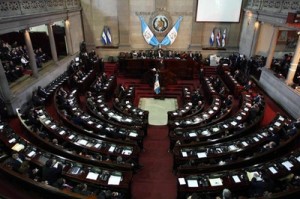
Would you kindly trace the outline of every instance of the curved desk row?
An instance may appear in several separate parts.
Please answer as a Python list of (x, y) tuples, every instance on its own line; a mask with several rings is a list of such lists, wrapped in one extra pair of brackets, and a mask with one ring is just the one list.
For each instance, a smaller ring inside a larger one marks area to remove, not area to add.
[[(269, 180), (280, 182), (281, 178), (283, 178), (290, 174), (295, 173), (299, 173), (300, 169), (300, 151), (296, 150), (278, 158), (261, 164), (257, 164), (249, 166), (239, 169), (234, 169), (227, 171), (222, 171), (210, 173), (196, 173), (192, 175), (178, 175), (178, 198), (184, 198), (187, 193), (191, 193), (198, 192), (202, 194), (206, 193), (209, 194), (215, 195), (215, 196), (220, 194), (224, 188), (226, 188), (236, 195), (240, 195), (247, 196), (247, 193), (251, 187), (251, 181), (254, 176), (256, 176), (257, 181), (268, 184)], [(286, 191), (286, 197), (288, 198), (289, 193)]]
[[(92, 117), (81, 109), (79, 105), (75, 96), (76, 91), (70, 93), (66, 103), (68, 103), (67, 110), (63, 105), (57, 104), (57, 99), (55, 105), (60, 118), (72, 127), (80, 132), (85, 133), (91, 136), (101, 139), (108, 137), (115, 140), (118, 143), (137, 143), (141, 144), (143, 139), (143, 132), (138, 129), (134, 129), (122, 128), (103, 122), (96, 118)], [(129, 139), (128, 141), (124, 139)]]
[[(130, 188), (132, 177), (132, 171), (121, 171), (104, 168), (81, 163), (59, 156), (44, 150), (35, 146), (31, 143), (15, 134), (11, 128), (4, 124), (1, 131), (0, 140), (5, 144), (8, 155), (9, 154), (17, 153), (23, 155), (26, 159), (23, 161), (28, 161), (30, 166), (28, 172), (32, 169), (36, 169), (39, 171), (43, 170), (45, 164), (49, 159), (53, 160), (55, 164), (51, 167), (57, 167), (60, 163), (62, 166), (62, 177), (66, 179), (67, 183), (69, 183), (73, 185), (77, 183), (86, 183), (90, 187), (113, 190), (121, 192), (129, 196), (130, 194)], [(44, 176), (39, 176), (39, 172), (37, 172), (37, 176), (34, 176), (34, 180), (38, 181), (43, 184)], [(7, 159), (4, 164), (7, 168), (11, 165), (11, 161), (15, 161)]]
[(179, 139), (181, 145), (191, 145), (195, 144), (202, 145), (206, 145), (216, 143), (223, 141), (229, 140), (239, 136), (243, 135), (243, 132), (249, 131), (258, 124), (261, 120), (263, 116), (264, 112), (264, 105), (259, 112), (254, 120), (248, 122), (249, 113), (250, 109), (249, 107), (253, 104), (252, 100), (252, 96), (251, 96), (243, 92), (242, 100), (242, 104), (238, 112), (231, 117), (221, 122), (214, 124), (214, 125), (191, 129), (176, 129), (170, 133), (171, 142), (171, 146), (174, 146)]
[[(192, 173), (196, 171), (200, 172), (215, 171), (235, 168), (249, 165), (251, 163), (255, 163), (260, 161), (264, 161), (278, 155), (292, 147), (295, 142), (298, 135), (295, 135), (287, 137), (280, 135), (288, 119), (278, 115), (274, 119), (268, 126), (242, 138), (225, 142), (223, 143), (212, 145), (208, 145), (204, 147), (196, 146), (198, 147), (190, 147), (174, 148), (173, 152), (174, 154), (174, 161), (175, 169), (180, 173)], [(278, 140), (274, 148), (270, 148), (268, 144), (274, 140)]]

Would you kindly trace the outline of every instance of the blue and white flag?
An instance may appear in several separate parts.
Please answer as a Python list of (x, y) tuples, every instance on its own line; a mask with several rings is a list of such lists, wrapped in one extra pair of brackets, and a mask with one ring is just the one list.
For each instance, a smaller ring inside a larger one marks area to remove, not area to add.
[(219, 30), (216, 36), (216, 38), (217, 46), (221, 46), (221, 40), (220, 42), (221, 36), (220, 32)]
[(154, 84), (154, 92), (157, 94), (161, 93), (160, 92), (160, 87), (159, 78), (159, 74), (158, 73), (155, 75), (156, 77)]
[(141, 16), (139, 16), (141, 23), (142, 32), (143, 36), (147, 43), (153, 46), (158, 46), (159, 44), (158, 40), (157, 39), (148, 26), (144, 20)]
[(166, 46), (171, 45), (175, 40), (176, 39), (179, 28), (181, 22), (183, 17), (181, 16), (180, 16), (173, 27), (167, 35), (162, 41), (160, 44)]
[(212, 33), (211, 33), (209, 41), (211, 46), (213, 46), (214, 42), (214, 32), (212, 30)]
[(226, 40), (226, 29), (224, 29), (222, 37), (222, 47), (225, 47), (226, 43), (225, 38)]
[(105, 26), (104, 25), (103, 31), (101, 37), (102, 42), (104, 45), (108, 45), (112, 43), (112, 40), (109, 27)]

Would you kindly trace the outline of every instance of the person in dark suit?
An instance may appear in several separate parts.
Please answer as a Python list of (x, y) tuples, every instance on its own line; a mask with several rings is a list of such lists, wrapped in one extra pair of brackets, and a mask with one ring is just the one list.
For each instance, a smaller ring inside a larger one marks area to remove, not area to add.
[(58, 167), (54, 167), (54, 163), (57, 162), (52, 159), (48, 159), (42, 169), (42, 180), (46, 181), (47, 183), (51, 185), (55, 182), (61, 177), (62, 171), (62, 166), (59, 162), (57, 166)]
[(36, 93), (38, 92), (33, 91), (32, 96), (32, 101), (34, 106), (40, 106), (44, 105), (45, 99), (41, 97)]
[(29, 164), (27, 160), (26, 160), (24, 155), (18, 153), (14, 153), (11, 160), (10, 165), (14, 171), (21, 173), (27, 173), (27, 172), (29, 168)]
[(254, 104), (250, 109), (249, 115), (248, 119), (250, 123), (251, 122), (256, 118), (258, 113), (259, 113), (259, 108), (257, 104)]
[(265, 182), (258, 174), (254, 174), (254, 177), (252, 178), (250, 183), (251, 183), (249, 190), (249, 195), (252, 197), (258, 197), (263, 196), (264, 192), (267, 190), (267, 186)]
[(224, 99), (224, 104), (226, 107), (230, 107), (232, 104), (233, 97), (230, 95), (229, 94), (225, 100)]
[(46, 98), (50, 95), (49, 94), (45, 89), (40, 86), (38, 86), (37, 92), (38, 96), (43, 97), (41, 98)]

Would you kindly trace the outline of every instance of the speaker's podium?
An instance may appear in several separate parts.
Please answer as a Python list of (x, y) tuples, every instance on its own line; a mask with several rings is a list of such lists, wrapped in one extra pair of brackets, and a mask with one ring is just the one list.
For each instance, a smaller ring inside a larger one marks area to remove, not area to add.
[(218, 56), (214, 54), (215, 55), (210, 55), (210, 66), (218, 66), (219, 65), (220, 57), (218, 57)]

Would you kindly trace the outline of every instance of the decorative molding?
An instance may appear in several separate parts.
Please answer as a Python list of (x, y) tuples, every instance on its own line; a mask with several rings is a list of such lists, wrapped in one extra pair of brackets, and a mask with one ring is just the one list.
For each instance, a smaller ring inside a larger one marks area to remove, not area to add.
[(1, 0), (0, 5), (0, 17), (5, 18), (34, 14), (41, 13), (49, 13), (55, 11), (64, 11), (68, 10), (79, 9), (81, 8), (80, 1), (81, 0)]
[(265, 10), (271, 12), (273, 12), (276, 16), (276, 13), (280, 12), (281, 13), (295, 12), (299, 11), (300, 7), (300, 3), (299, 0), (249, 0), (247, 5), (246, 8), (246, 9), (255, 10)]

